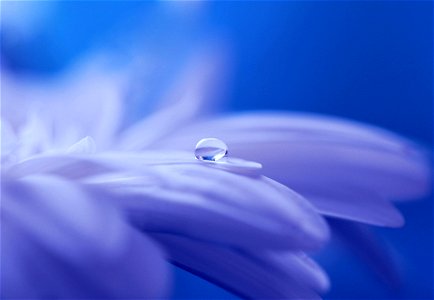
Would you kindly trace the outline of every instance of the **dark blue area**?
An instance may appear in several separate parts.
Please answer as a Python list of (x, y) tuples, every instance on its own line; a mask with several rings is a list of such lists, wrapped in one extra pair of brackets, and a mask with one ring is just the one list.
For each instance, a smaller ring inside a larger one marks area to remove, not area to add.
[[(65, 68), (86, 52), (99, 47), (107, 47), (114, 51), (124, 51), (130, 46), (123, 43), (122, 37), (129, 36), (147, 50), (167, 51), (167, 56), (182, 51), (192, 40), (192, 35), (206, 39), (217, 33), (227, 39), (232, 49), (232, 81), (227, 107), (229, 111), (254, 110), (296, 110), (336, 115), (378, 125), (420, 141), (432, 151), (433, 105), (433, 15), (432, 2), (403, 1), (269, 2), (219, 2), (203, 3), (202, 16), (193, 21), (188, 19), (174, 19), (166, 15), (152, 15), (160, 3), (135, 1), (128, 2), (108, 1), (64, 2), (59, 2), (55, 13), (47, 20), (47, 24), (30, 39), (15, 43), (8, 42), (13, 32), (2, 31), (2, 64), (15, 72), (39, 74), (52, 74)], [(432, 199), (403, 204), (399, 206), (408, 221), (403, 229), (376, 229), (377, 236), (397, 251), (396, 255), (402, 263), (403, 286), (399, 293), (393, 293), (379, 281), (353, 253), (335, 243), (319, 257), (330, 275), (333, 285), (327, 299), (349, 298), (428, 299), (433, 297), (433, 211)], [(178, 269), (176, 275), (175, 298), (227, 298), (229, 294)], [(173, 38), (180, 47), (164, 50), (166, 45), (173, 45)]]
[(286, 109), (321, 112), (374, 123), (400, 132), (431, 144), (432, 112), (432, 38), (433, 34), (432, 19), (432, 5), (428, 2), (352, 2), (267, 2), (214, 4), (216, 13), (230, 33), (237, 53), (231, 108), (236, 110), (251, 109)]

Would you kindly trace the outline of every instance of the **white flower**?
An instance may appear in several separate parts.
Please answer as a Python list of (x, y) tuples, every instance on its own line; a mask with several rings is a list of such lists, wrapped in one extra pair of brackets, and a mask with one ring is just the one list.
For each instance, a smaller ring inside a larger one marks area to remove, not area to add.
[[(410, 142), (384, 131), (352, 122), (317, 116), (274, 113), (262, 113), (207, 119), (198, 118), (207, 95), (205, 87), (213, 79), (212, 57), (198, 60), (183, 77), (183, 83), (167, 94), (176, 95), (166, 107), (126, 129), (122, 127), (122, 113), (128, 92), (129, 73), (115, 75), (92, 65), (49, 83), (23, 82), (3, 73), (2, 120), (2, 230), (3, 236), (2, 291), (6, 297), (119, 297), (123, 298), (162, 297), (167, 290), (169, 279), (163, 260), (166, 256), (169, 261), (246, 298), (316, 298), (329, 287), (327, 276), (304, 252), (320, 248), (329, 238), (329, 229), (322, 215), (331, 216), (383, 226), (402, 226), (403, 218), (389, 200), (418, 197), (429, 189), (429, 171), (423, 154)], [(193, 148), (198, 139), (209, 136), (217, 137), (228, 143), (230, 155), (263, 163), (265, 176), (257, 173), (239, 173), (195, 160)]]

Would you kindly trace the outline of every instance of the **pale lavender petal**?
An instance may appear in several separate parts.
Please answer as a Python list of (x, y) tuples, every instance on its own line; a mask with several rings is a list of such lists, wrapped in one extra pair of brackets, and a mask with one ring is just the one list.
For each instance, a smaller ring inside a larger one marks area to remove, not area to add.
[(126, 225), (115, 209), (108, 205), (101, 193), (82, 188), (75, 184), (50, 176), (30, 176), (19, 181), (2, 178), (2, 270), (1, 274), (2, 296), (8, 298), (106, 298), (151, 298), (165, 296), (168, 281), (167, 267), (162, 251), (155, 243)]
[[(328, 289), (328, 280), (322, 270), (298, 251), (304, 249), (312, 249), (321, 246), (328, 238), (328, 227), (306, 200), (286, 187), (270, 179), (254, 173), (248, 176), (232, 172), (229, 166), (224, 169), (196, 160), (191, 152), (151, 152), (131, 153), (104, 153), (96, 155), (64, 154), (37, 156), (8, 169), (8, 173), (19, 177), (31, 174), (45, 173), (78, 179), (90, 188), (100, 188), (110, 194), (110, 199), (127, 212), (133, 224), (148, 234), (174, 237), (164, 244), (173, 256), (175, 263), (181, 264), (192, 272), (205, 274), (206, 279), (217, 282), (238, 293), (256, 298), (268, 297), (318, 299), (317, 293)], [(294, 249), (298, 252), (290, 253), (284, 249)], [(178, 240), (185, 240), (186, 244), (177, 244)], [(256, 249), (252, 254), (251, 249)]]
[(89, 184), (103, 186), (118, 194), (119, 204), (128, 210), (134, 223), (144, 230), (149, 231), (177, 233), (198, 239), (247, 247), (280, 248), (317, 248), (328, 238), (327, 226), (310, 205), (300, 196), (284, 186), (262, 176), (249, 177), (210, 167), (193, 161), (192, 163), (159, 165), (150, 165), (140, 174), (127, 175), (115, 174), (112, 178), (105, 176), (88, 180)]
[(6, 169), (10, 177), (18, 178), (33, 174), (53, 174), (70, 179), (74, 179), (118, 171), (144, 172), (149, 166), (186, 163), (198, 163), (198, 160), (191, 159), (194, 157), (192, 153), (176, 151), (166, 151), (126, 152), (105, 152), (94, 155), (89, 155), (86, 153), (69, 153), (63, 151), (61, 152), (47, 153), (30, 157)]
[(183, 152), (151, 152), (131, 153), (110, 153), (95, 155), (68, 155), (62, 154), (36, 157), (23, 162), (9, 169), (8, 174), (15, 177), (25, 176), (34, 172), (53, 174), (69, 178), (81, 179), (88, 184), (101, 187), (116, 194), (120, 205), (131, 213), (132, 219), (144, 229), (151, 231), (172, 232), (188, 235), (201, 240), (209, 240), (247, 246), (278, 248), (317, 248), (328, 239), (328, 228), (322, 219), (305, 199), (286, 187), (263, 176), (247, 176), (213, 167), (195, 159), (193, 153)]
[(70, 154), (92, 154), (96, 152), (96, 144), (92, 137), (88, 136), (87, 136), (82, 139), (68, 148), (67, 152)]
[(15, 151), (18, 146), (18, 140), (16, 135), (11, 125), (6, 120), (0, 119), (1, 141), (0, 139), (1, 147), (1, 165), (5, 165), (9, 164), (14, 161), (13, 155), (14, 156), (13, 152)]
[(70, 179), (76, 179), (97, 174), (105, 173), (114, 171), (116, 168), (110, 166), (91, 159), (92, 156), (82, 155), (52, 154), (50, 155), (41, 155), (30, 158), (5, 168), (5, 172), (7, 172), (8, 176), (12, 178), (20, 178), (35, 174), (51, 174)]
[[(215, 119), (209, 120), (203, 120), (189, 128), (183, 128), (188, 132), (196, 127), (200, 125), (204, 131), (210, 130), (214, 131), (218, 128), (220, 132), (224, 133), (228, 131), (235, 133), (243, 133), (243, 135), (237, 137), (246, 143), (252, 139), (256, 140), (260, 139), (263, 140), (263, 135), (259, 135), (255, 132), (267, 132), (270, 140), (280, 140), (284, 136), (288, 140), (299, 139), (303, 138), (307, 140), (335, 141), (340, 143), (351, 142), (350, 145), (357, 144), (370, 147), (385, 149), (390, 151), (411, 153), (415, 145), (411, 142), (397, 135), (380, 128), (357, 122), (331, 117), (311, 114), (291, 113), (252, 112)], [(412, 154), (418, 155), (417, 151)]]
[[(324, 270), (312, 259), (303, 252), (287, 252), (269, 252), (264, 254), (264, 259), (273, 262), (275, 267), (287, 274), (295, 280), (318, 292), (326, 292), (330, 287), (330, 282), (328, 277)], [(251, 254), (255, 256), (259, 259), (261, 259), (262, 255), (255, 252)]]
[[(115, 73), (107, 68), (105, 57), (96, 55), (78, 64), (68, 72), (49, 80), (43, 81), (32, 78), (19, 78), (2, 71), (2, 118), (9, 120), (18, 132), (31, 119), (38, 118), (48, 129), (40, 131), (50, 135), (51, 141), (50, 148), (67, 148), (80, 139), (87, 135), (92, 136), (101, 150), (112, 144), (112, 139), (119, 128), (123, 110), (122, 105), (124, 94), (126, 89), (124, 80), (126, 76), (124, 71), (119, 71)], [(23, 138), (24, 143), (28, 140)]]
[(44, 120), (39, 116), (35, 114), (30, 114), (23, 124), (19, 127), (15, 129), (17, 133), (18, 146), (13, 153), (20, 159), (27, 157), (34, 154), (46, 151), (53, 146), (53, 140), (51, 134), (49, 120)]
[[(191, 149), (198, 140), (204, 137), (216, 137), (222, 139), (229, 147), (229, 154), (262, 163), (265, 174), (278, 181), (284, 183), (301, 194), (308, 196), (314, 193), (315, 197), (309, 198), (315, 206), (319, 207), (322, 213), (380, 225), (399, 226), (402, 222), (401, 217), (385, 201), (419, 197), (427, 193), (430, 188), (430, 171), (426, 158), (420, 149), (410, 142), (385, 131), (356, 123), (330, 118), (292, 114), (249, 114), (239, 117), (231, 117), (210, 121), (205, 121), (176, 132), (169, 138), (160, 141), (154, 147), (163, 148)], [(384, 200), (376, 205), (378, 210), (370, 216), (369, 211), (361, 206), (362, 197), (372, 198), (365, 201), (373, 203), (377, 199)], [(379, 213), (384, 215), (383, 220), (377, 218)], [(361, 193), (354, 198), (354, 192)], [(335, 203), (325, 203), (329, 200)]]
[(330, 216), (386, 227), (399, 227), (404, 225), (404, 218), (393, 204), (371, 191), (365, 191), (357, 188), (349, 189), (344, 189), (340, 187), (323, 187), (313, 190), (305, 191), (304, 196), (312, 202), (320, 213)]
[(130, 150), (140, 150), (154, 143), (172, 132), (181, 126), (189, 123), (194, 119), (203, 115), (212, 106), (212, 101), (220, 93), (216, 89), (219, 85), (218, 83), (221, 79), (222, 68), (224, 67), (224, 50), (220, 47), (215, 48), (207, 48), (196, 54), (179, 77), (183, 80), (169, 87), (165, 86), (166, 92), (160, 100), (163, 104), (163, 107), (155, 112), (150, 116), (135, 124), (120, 134), (119, 141), (114, 146), (119, 149)]
[(246, 251), (233, 248), (228, 248), (222, 245), (215, 245), (203, 242), (195, 241), (183, 237), (167, 234), (155, 234), (154, 237), (168, 248), (171, 262), (218, 285), (244, 298), (251, 299), (319, 299), (317, 291), (327, 288), (328, 280), (324, 272), (310, 261), (307, 263), (304, 257), (296, 253), (284, 252), (280, 254), (276, 253), (269, 254), (258, 250), (253, 254), (250, 250)]

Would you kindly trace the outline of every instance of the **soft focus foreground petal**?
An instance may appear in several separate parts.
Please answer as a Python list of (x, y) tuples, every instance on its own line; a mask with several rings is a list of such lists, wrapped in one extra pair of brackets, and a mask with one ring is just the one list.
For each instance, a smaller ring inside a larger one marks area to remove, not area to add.
[(0, 123), (1, 137), (0, 141), (1, 147), (1, 166), (6, 165), (10, 163), (14, 160), (13, 155), (14, 150), (17, 148), (18, 144), (17, 136), (10, 125), (6, 120), (0, 119)]
[(320, 189), (307, 191), (303, 195), (312, 202), (321, 214), (335, 217), (377, 225), (387, 227), (399, 227), (404, 225), (404, 218), (401, 213), (397, 210), (393, 204), (371, 191), (364, 191), (356, 188), (352, 189), (343, 189), (339, 187), (335, 188), (329, 187), (325, 187)]
[(120, 204), (129, 212), (134, 223), (144, 230), (154, 232), (165, 232), (184, 235), (197, 239), (245, 247), (278, 248), (317, 248), (328, 239), (328, 229), (326, 224), (305, 199), (289, 189), (262, 176), (249, 177), (210, 167), (193, 160), (191, 163), (184, 163), (149, 165), (140, 175), (126, 176), (119, 178), (118, 174), (93, 179), (87, 182), (110, 189), (118, 195)]
[(45, 120), (39, 116), (33, 113), (29, 113), (28, 117), (22, 125), (14, 129), (16, 131), (17, 141), (17, 147), (15, 148), (13, 153), (17, 160), (20, 160), (33, 154), (43, 152), (48, 150), (53, 144), (51, 133), (52, 132), (51, 127), (50, 120)]
[(250, 250), (245, 251), (207, 243), (169, 234), (154, 234), (154, 238), (167, 247), (172, 263), (222, 287), (244, 298), (251, 299), (319, 299), (317, 292), (325, 289), (328, 285), (327, 277), (321, 269), (310, 261), (306, 261), (302, 254), (287, 252), (271, 254), (263, 251), (253, 250), (255, 254)]
[(126, 88), (125, 80), (126, 76), (125, 70), (119, 70), (115, 73), (107, 67), (106, 57), (95, 55), (78, 64), (67, 73), (49, 80), (43, 80), (32, 78), (23, 78), (13, 77), (10, 73), (2, 72), (2, 117), (8, 120), (13, 125), (17, 132), (27, 123), (29, 119), (37, 117), (49, 126), (47, 133), (51, 136), (52, 147), (59, 148), (66, 148), (88, 134), (94, 138), (99, 148), (103, 149), (110, 144), (114, 135), (119, 128), (123, 111), (122, 103)]
[(2, 180), (2, 225), (1, 229), (2, 239), (1, 248), (2, 270), (1, 275), (2, 297), (35, 299), (58, 298), (151, 298), (164, 296), (168, 281), (165, 262), (161, 250), (156, 244), (127, 225), (114, 209), (103, 203), (102, 195), (96, 191), (86, 190), (61, 179), (44, 176), (31, 176), (19, 181)]
[(130, 127), (121, 134), (118, 142), (114, 146), (120, 149), (129, 150), (141, 150), (176, 130), (179, 126), (183, 126), (186, 124), (208, 112), (210, 108), (215, 109), (215, 104), (213, 100), (222, 92), (218, 89), (221, 85), (223, 69), (225, 65), (225, 49), (214, 44), (209, 46), (194, 55), (180, 75), (178, 75), (177, 80), (181, 79), (168, 87), (164, 86), (166, 92), (160, 100), (164, 103), (163, 107), (158, 110), (148, 117)]
[(20, 178), (35, 174), (48, 174), (57, 175), (69, 179), (78, 179), (84, 177), (102, 173), (111, 172), (117, 168), (107, 165), (98, 161), (94, 161), (93, 156), (61, 153), (61, 154), (38, 155), (22, 161), (5, 168), (5, 173), (11, 178)]
[(17, 177), (40, 172), (84, 180), (89, 184), (103, 188), (108, 191), (116, 193), (119, 204), (130, 213), (131, 217), (142, 229), (150, 231), (177, 233), (190, 236), (197, 239), (248, 247), (252, 246), (267, 248), (317, 248), (328, 239), (328, 227), (312, 206), (302, 197), (286, 187), (263, 176), (247, 176), (214, 167), (195, 159), (193, 153), (183, 152), (162, 152), (124, 153), (120, 152), (95, 155), (57, 155), (35, 157), (13, 167), (8, 170), (9, 176)]
[[(282, 272), (289, 274), (289, 275), (310, 288), (318, 292), (326, 292), (330, 287), (330, 282), (326, 273), (316, 262), (303, 252), (290, 252), (269, 252), (264, 255), (264, 258), (273, 262), (277, 268), (280, 268)], [(259, 258), (258, 253), (253, 254)]]
[(68, 148), (67, 152), (73, 154), (92, 154), (96, 152), (96, 144), (92, 137), (88, 136), (87, 136), (82, 139)]
[[(378, 220), (360, 205), (362, 195), (367, 198), (390, 200), (398, 200), (419, 197), (429, 192), (431, 174), (426, 158), (417, 146), (402, 138), (380, 129), (348, 121), (331, 118), (293, 114), (263, 114), (257, 113), (202, 122), (176, 132), (172, 136), (157, 143), (154, 147), (185, 149), (191, 148), (202, 137), (216, 137), (222, 139), (229, 147), (230, 155), (257, 161), (263, 164), (264, 174), (287, 185), (311, 200), (314, 205), (320, 208), (322, 213), (354, 219), (373, 224), (395, 226), (400, 225), (399, 217), (383, 203), (378, 205), (383, 214), (393, 216), (390, 220)], [(329, 199), (342, 201), (343, 206), (325, 204)], [(361, 191), (357, 198), (351, 196), (352, 191)]]

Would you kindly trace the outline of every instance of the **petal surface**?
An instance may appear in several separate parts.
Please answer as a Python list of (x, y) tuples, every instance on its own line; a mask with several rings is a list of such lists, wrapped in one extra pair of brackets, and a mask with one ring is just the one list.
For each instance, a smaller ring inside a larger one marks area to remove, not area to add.
[(139, 233), (126, 224), (113, 208), (103, 203), (102, 194), (97, 191), (92, 191), (53, 176), (30, 176), (21, 180), (2, 180), (2, 231), (2, 270), (1, 274), (2, 296), (8, 298), (98, 298), (151, 298), (164, 296), (169, 282), (164, 254), (155, 242)]
[(148, 152), (102, 153), (96, 155), (72, 154), (42, 155), (26, 160), (7, 171), (17, 179), (38, 174), (49, 174), (77, 180), (92, 189), (103, 189), (127, 215), (136, 227), (160, 241), (170, 253), (172, 261), (186, 269), (241, 295), (257, 298), (270, 298), (314, 299), (319, 297), (317, 293), (328, 289), (328, 279), (321, 269), (302, 254), (299, 250), (319, 248), (329, 237), (327, 224), (306, 200), (285, 186), (259, 174), (244, 175), (196, 160), (193, 152)]
[[(170, 159), (161, 159), (162, 154), (144, 153), (135, 157), (131, 154), (117, 157), (117, 161), (124, 167), (131, 163), (130, 174), (116, 174), (85, 179), (88, 184), (101, 186), (117, 194), (119, 198), (119, 204), (127, 210), (136, 224), (146, 231), (167, 232), (189, 236), (197, 239), (236, 245), (241, 247), (286, 248), (306, 249), (317, 248), (328, 239), (328, 229), (326, 224), (309, 203), (299, 195), (286, 187), (264, 176), (247, 176), (210, 166), (194, 159), (191, 154), (182, 152), (169, 154)], [(159, 156), (161, 161), (152, 158), (153, 154)], [(109, 161), (113, 164), (113, 155)]]
[[(322, 213), (378, 225), (393, 226), (402, 226), (401, 218), (386, 201), (421, 197), (429, 191), (431, 174), (425, 154), (421, 149), (405, 139), (383, 130), (353, 122), (324, 117), (293, 114), (254, 113), (201, 122), (177, 131), (169, 138), (161, 140), (155, 148), (189, 149), (202, 137), (216, 137), (221, 139), (228, 145), (230, 155), (260, 162), (264, 168), (264, 174), (290, 187), (308, 198)], [(386, 220), (379, 220), (375, 214), (369, 215), (373, 205), (378, 209), (378, 213), (384, 214)], [(364, 198), (369, 205), (364, 206)]]
[(315, 264), (311, 260), (307, 261), (302, 254), (288, 252), (276, 253), (270, 253), (259, 251), (250, 250), (246, 251), (192, 240), (169, 234), (156, 234), (152, 236), (167, 246), (172, 263), (216, 284), (246, 299), (320, 299), (316, 291), (326, 289), (328, 285), (328, 279), (324, 272)]
[(43, 80), (32, 78), (20, 78), (6, 72), (2, 72), (2, 117), (10, 122), (17, 133), (23, 133), (19, 137), (21, 143), (25, 146), (30, 143), (33, 148), (29, 154), (39, 153), (47, 149), (67, 148), (82, 138), (88, 135), (94, 138), (99, 149), (104, 149), (111, 144), (112, 139), (119, 128), (123, 111), (123, 97), (126, 92), (125, 80), (126, 76), (125, 70), (116, 73), (108, 68), (105, 57), (96, 55), (80, 63), (69, 71), (50, 80)]
[(209, 112), (210, 108), (215, 108), (216, 104), (216, 100), (221, 91), (222, 81), (222, 74), (226, 64), (225, 59), (226, 52), (224, 47), (219, 46), (217, 47), (206, 47), (195, 53), (178, 75), (174, 85), (172, 82), (163, 84), (160, 89), (165, 91), (160, 96), (160, 101), (164, 104), (158, 110), (148, 117), (132, 125), (121, 133), (118, 140), (114, 146), (116, 149), (133, 150), (140, 150), (154, 143), (163, 137), (169, 135), (176, 129)]
[(268, 178), (259, 175), (249, 176), (228, 171), (196, 160), (191, 152), (165, 152), (111, 153), (95, 155), (63, 155), (39, 156), (25, 161), (7, 170), (10, 176), (18, 177), (36, 173), (46, 173), (81, 180), (89, 185), (101, 188), (114, 195), (123, 209), (127, 210), (136, 224), (140, 224), (141, 228), (150, 231), (171, 232), (192, 236), (200, 240), (210, 240), (217, 242), (251, 246), (305, 249), (317, 248), (328, 239), (328, 227), (324, 221), (310, 204), (298, 194), (284, 186)]

